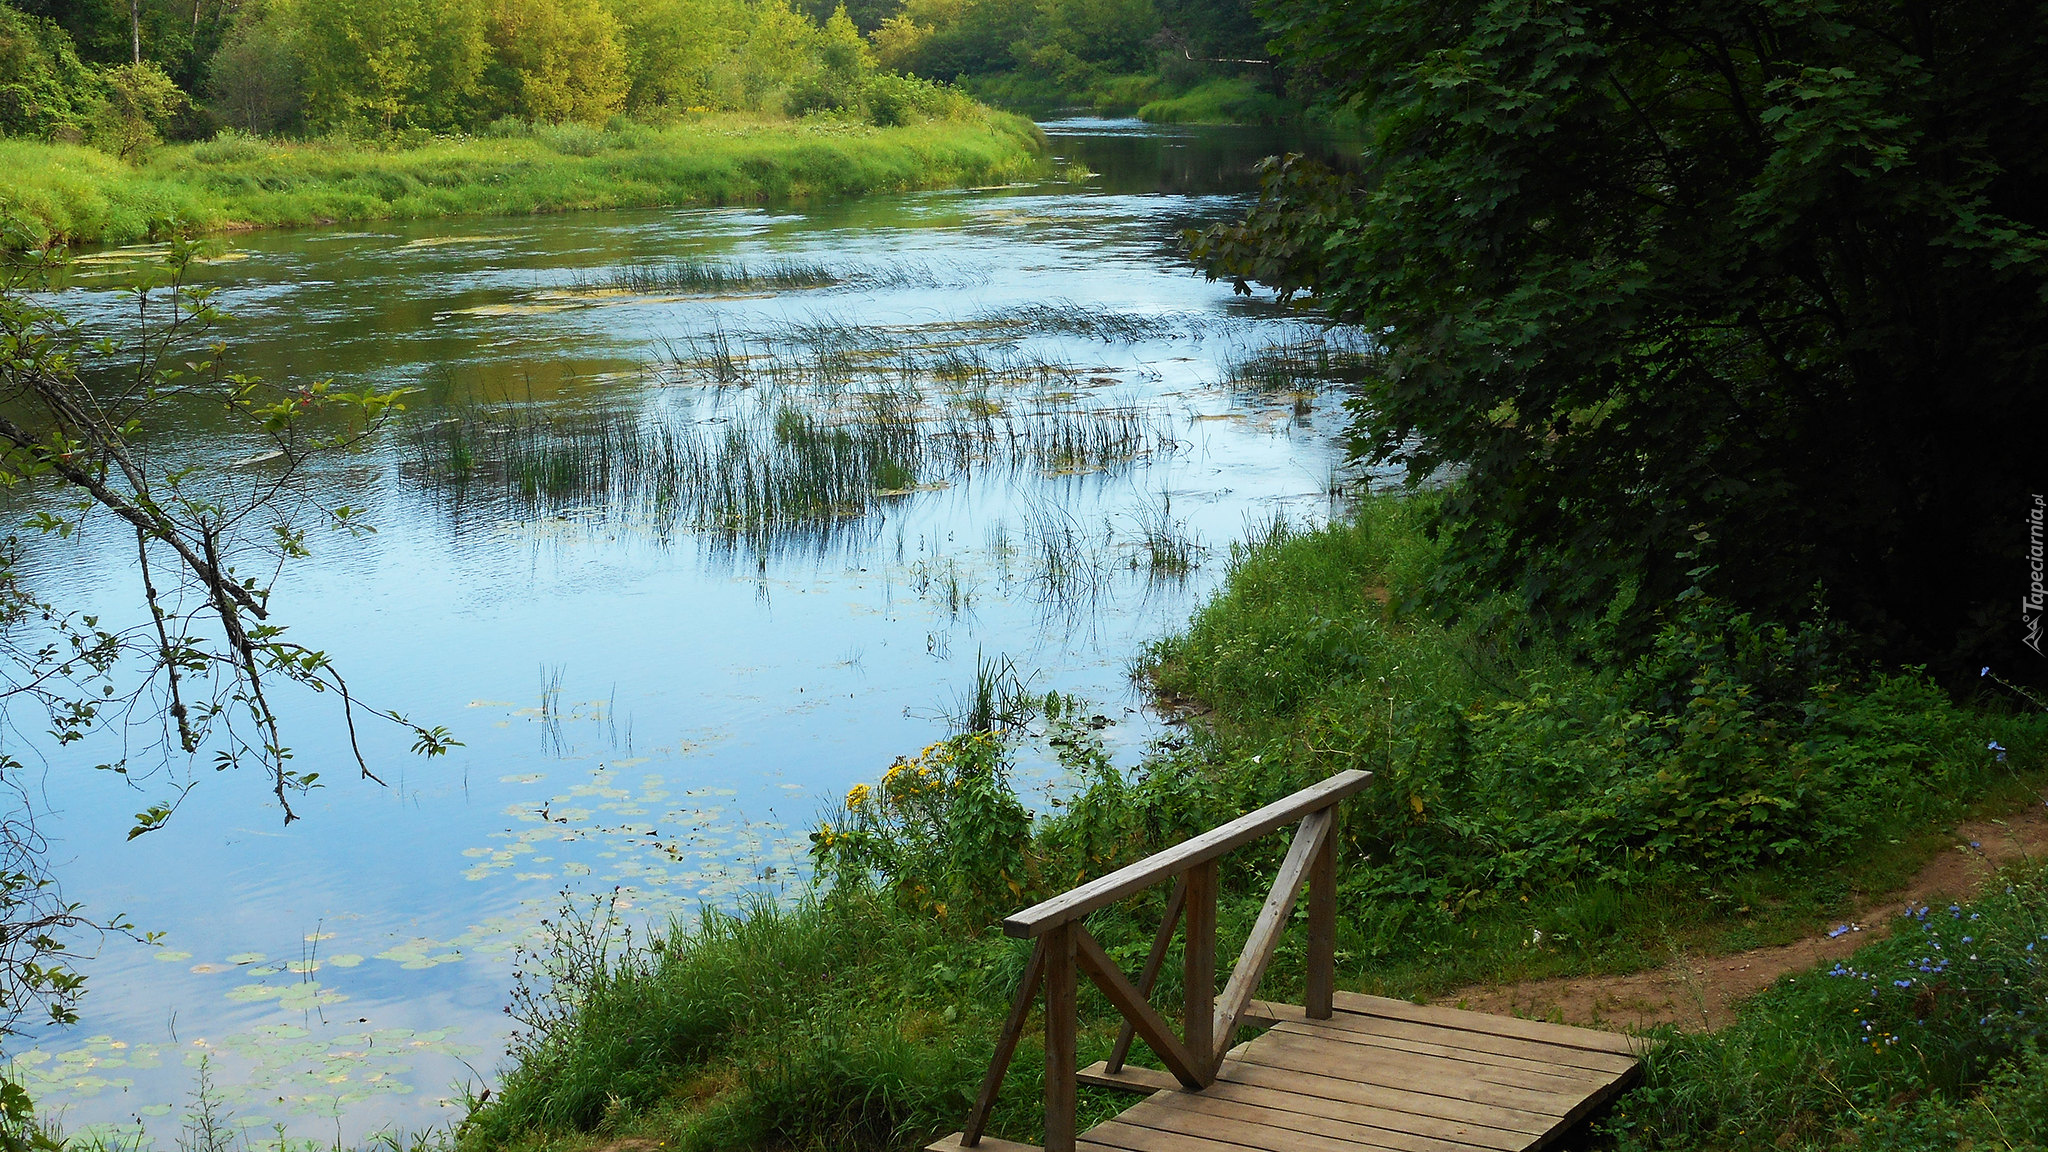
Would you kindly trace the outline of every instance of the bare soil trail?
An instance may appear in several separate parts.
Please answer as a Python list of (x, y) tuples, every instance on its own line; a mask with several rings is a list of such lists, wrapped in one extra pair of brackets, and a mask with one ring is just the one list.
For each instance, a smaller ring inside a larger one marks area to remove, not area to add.
[(1587, 1026), (1632, 1029), (1668, 1024), (1687, 1030), (1716, 1030), (1732, 1022), (1739, 1002), (1773, 984), (1782, 975), (1848, 956), (1862, 945), (1886, 935), (1906, 904), (1966, 898), (1978, 891), (2000, 866), (2048, 855), (2048, 801), (2002, 819), (1965, 822), (1954, 830), (1954, 847), (1935, 856), (1906, 887), (1865, 903), (1841, 930), (1784, 945), (1707, 958), (1679, 955), (1664, 967), (1625, 975), (1596, 975), (1542, 979), (1511, 984), (1470, 986), (1437, 998), (1435, 1003)]

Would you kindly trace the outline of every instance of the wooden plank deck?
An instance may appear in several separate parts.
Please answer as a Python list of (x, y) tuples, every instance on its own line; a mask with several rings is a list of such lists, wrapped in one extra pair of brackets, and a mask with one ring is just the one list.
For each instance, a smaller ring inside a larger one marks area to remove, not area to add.
[[(1233, 1049), (1208, 1087), (1191, 1092), (1166, 1073), (1131, 1066), (1111, 1075), (1101, 1063), (1080, 1072), (1079, 1082), (1146, 1093), (1146, 1098), (1111, 1120), (1079, 1134), (1075, 1147), (1083, 1152), (1525, 1152), (1543, 1147), (1628, 1085), (1636, 1073), (1643, 1041), (1606, 1032), (1336, 992), (1332, 1019), (1310, 1020), (1300, 1007), (1251, 1001), (1246, 1021), (1271, 1025), (1264, 1034)], [(985, 1137), (974, 1147), (992, 1152), (1027, 1152), (1027, 1146)], [(960, 1133), (929, 1145), (930, 1152), (961, 1152)]]

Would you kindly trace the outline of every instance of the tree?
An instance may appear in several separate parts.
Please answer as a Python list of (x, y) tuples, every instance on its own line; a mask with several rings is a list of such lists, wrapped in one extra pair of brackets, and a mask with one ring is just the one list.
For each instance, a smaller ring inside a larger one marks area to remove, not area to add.
[(1975, 667), (1981, 659), (2016, 660), (2029, 494), (2043, 491), (2039, 412), (2048, 357), (2048, 140), (2040, 132), (2048, 83), (2048, 24), (2040, 5), (2012, 0), (1941, 0), (1904, 6), (1872, 0), (1459, 0), (1267, 0), (1279, 47), (1371, 127), (1361, 172), (1343, 177), (1296, 158), (1272, 165), (1261, 203), (1243, 224), (1212, 231), (1195, 246), (1214, 273), (1302, 294), (1382, 335), (1386, 377), (1359, 401), (1356, 450), (1371, 460), (1407, 459), (1413, 477), (1462, 469), (1451, 507), (1458, 580), (1510, 586), (1567, 620), (1603, 611), (1633, 636), (1702, 569), (1711, 594), (1788, 617), (1808, 608), (1818, 581), (1833, 611), (1901, 658)]
[(127, 161), (136, 162), (162, 141), (161, 128), (188, 109), (190, 101), (163, 70), (149, 61), (115, 66), (103, 71), (102, 93), (94, 102), (88, 122), (87, 137), (90, 143)]
[(79, 60), (63, 30), (48, 20), (26, 15), (0, 3), (0, 135), (44, 136), (79, 132), (99, 87), (99, 78)]
[[(260, 765), (287, 823), (296, 818), (290, 799), (316, 784), (317, 774), (296, 771), (269, 696), (279, 681), (337, 695), (352, 734), (359, 703), (323, 653), (291, 642), (269, 613), (269, 589), (279, 567), (309, 550), (294, 484), (309, 460), (362, 444), (401, 405), (398, 391), (340, 391), (321, 381), (285, 387), (233, 372), (208, 334), (221, 317), (208, 290), (184, 280), (196, 247), (175, 240), (160, 272), (131, 288), (133, 327), (123, 338), (88, 338), (32, 290), (50, 265), (10, 256), (0, 280), (0, 489), (53, 491), (24, 522), (29, 533), (67, 538), (93, 524), (133, 535), (143, 594), (142, 621), (124, 627), (39, 599), (18, 575), (19, 532), (0, 544), (0, 657), (10, 665), (0, 700), (9, 709), (38, 705), (57, 744), (73, 745), (109, 724), (158, 730), (159, 739), (120, 742), (169, 759), (210, 751), (217, 766)], [(223, 440), (249, 451), (230, 459), (194, 459), (166, 430), (204, 417), (224, 421)], [(415, 726), (393, 712), (369, 709), (411, 732), (417, 752), (432, 756), (448, 748), (445, 731)], [(368, 531), (346, 505), (321, 509), (322, 520), (340, 531)], [(139, 816), (131, 837), (159, 827), (175, 804), (161, 801)], [(133, 777), (133, 752), (99, 767)], [(26, 249), (25, 236), (9, 223), (4, 251)], [(364, 778), (375, 779), (359, 748), (355, 761)], [(19, 766), (0, 756), (0, 776)]]
[(495, 58), (491, 71), (504, 77), (497, 86), (506, 105), (499, 110), (543, 122), (577, 121), (600, 125), (624, 107), (631, 85), (626, 53), (620, 43), (620, 24), (598, 0), (497, 0), (491, 11), (487, 33)]
[(610, 0), (610, 9), (620, 28), (620, 39), (626, 55), (629, 80), (627, 111), (639, 114), (659, 110), (730, 106), (736, 96), (728, 82), (736, 66), (737, 48), (751, 19), (743, 0)]
[(387, 132), (402, 128), (452, 129), (473, 121), (481, 74), (488, 58), (483, 9), (478, 0), (342, 0), (332, 3), (303, 0), (290, 8), (291, 26), (300, 48), (307, 117), (317, 127), (369, 126)]
[(208, 65), (208, 89), (223, 120), (252, 134), (268, 134), (287, 127), (299, 117), (303, 99), (298, 50), (290, 38), (290, 27), (266, 5), (249, 4), (244, 7)]

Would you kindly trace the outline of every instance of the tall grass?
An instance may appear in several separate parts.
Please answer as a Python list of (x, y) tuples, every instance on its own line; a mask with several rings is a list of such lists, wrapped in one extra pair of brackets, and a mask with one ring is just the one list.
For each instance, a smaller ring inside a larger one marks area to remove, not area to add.
[[(776, 937), (754, 945), (722, 918), (675, 929), (633, 963), (579, 966), (609, 974), (571, 987), (573, 1004), (520, 1055), (499, 1103), (475, 1116), (465, 1138), (485, 1146), (591, 1130), (690, 1148), (912, 1148), (959, 1123), (1025, 954), (991, 928), (999, 917), (1346, 767), (1372, 768), (1375, 786), (1347, 805), (1337, 947), (1344, 986), (1410, 995), (1460, 983), (1662, 963), (1675, 945), (1713, 951), (1810, 934), (1862, 884), (1884, 884), (1932, 850), (1928, 834), (1975, 799), (2039, 786), (2048, 720), (1950, 702), (1911, 673), (1880, 674), (1842, 665), (1812, 627), (1762, 625), (1693, 598), (1673, 608), (1665, 640), (1640, 661), (1602, 668), (1598, 636), (1547, 640), (1507, 603), (1445, 597), (1429, 499), (1371, 498), (1345, 523), (1310, 531), (1270, 518), (1229, 553), (1227, 585), (1186, 630), (1154, 651), (1158, 682), (1209, 709), (1206, 720), (1128, 773), (1116, 768), (1080, 710), (1053, 694), (1044, 707), (1049, 742), (1077, 782), (1055, 809), (1033, 816), (1008, 782), (1001, 739), (987, 731), (942, 740), (849, 793), (811, 837), (821, 887), (797, 905), (749, 909), (746, 929)], [(2019, 872), (1978, 906), (1917, 910), (1890, 942), (1779, 987), (1725, 1037), (1666, 1038), (1643, 1089), (1616, 1104), (1605, 1136), (1624, 1148), (1799, 1148), (1851, 1143), (1916, 1151), (2048, 1131), (2039, 1116), (2048, 889), (2038, 873)], [(1284, 846), (1276, 836), (1226, 859), (1218, 913), (1223, 954), (1244, 938)], [(1165, 895), (1158, 890), (1089, 920), (1111, 956), (1142, 957)], [(1037, 1139), (1038, 1049), (1026, 1043), (1001, 1098), (993, 1135)], [(982, 659), (962, 725), (998, 727), (1006, 669)], [(1105, 1000), (1082, 992), (1081, 1061), (1108, 1049), (1116, 1021)], [(1301, 976), (1301, 942), (1290, 936), (1269, 971), (1268, 993), (1283, 1000)], [(1022, 553), (1067, 533), (1052, 521), (989, 534)], [(1129, 1102), (1083, 1096), (1083, 1124)], [(1177, 997), (1170, 956), (1159, 1002)], [(1739, 819), (1718, 800), (1741, 797)]]
[(1311, 393), (1330, 387), (1354, 386), (1371, 377), (1378, 369), (1378, 359), (1368, 340), (1356, 330), (1339, 327), (1301, 338), (1276, 342), (1232, 356), (1224, 365), (1224, 383), (1233, 388), (1260, 395)]
[(1045, 167), (1045, 143), (1035, 127), (1018, 117), (985, 111), (960, 119), (886, 128), (859, 127), (822, 119), (789, 120), (712, 114), (663, 128), (634, 125), (571, 148), (546, 135), (441, 138), (407, 149), (339, 139), (295, 142), (235, 138), (226, 142), (165, 146), (136, 167), (87, 147), (0, 138), (0, 203), (46, 237), (75, 244), (122, 243), (185, 232), (301, 224), (666, 205), (710, 205), (797, 201), (879, 192), (998, 183), (1038, 174)]
[(1178, 446), (1159, 416), (1127, 405), (1086, 405), (1077, 396), (1092, 385), (1070, 366), (1000, 350), (950, 348), (921, 356), (911, 349), (855, 351), (850, 340), (814, 339), (804, 346), (746, 345), (721, 332), (702, 337), (664, 370), (671, 382), (700, 385), (663, 390), (660, 407), (572, 412), (517, 405), (461, 411), (411, 429), (413, 471), (458, 505), (486, 497), (509, 499), (530, 511), (589, 509), (657, 526), (680, 526), (765, 545), (773, 537), (824, 534), (910, 492), (986, 473), (1058, 476), (1112, 472)]
[(957, 282), (973, 275), (964, 269), (940, 268), (914, 261), (867, 265), (845, 265), (781, 258), (753, 266), (741, 261), (682, 259), (628, 263), (579, 280), (577, 289), (645, 294), (712, 295), (781, 292), (843, 287), (867, 290), (927, 286)]
[(1605, 1125), (1619, 1150), (1711, 1148), (1749, 1150), (1848, 1146), (1903, 1151), (1970, 1147), (2037, 1148), (2048, 1134), (2048, 1067), (2042, 1047), (2048, 1027), (2048, 875), (2037, 862), (2009, 870), (1987, 896), (1974, 903), (1908, 907), (1889, 939), (1867, 946), (1843, 962), (1789, 977), (1745, 1007), (1737, 1023), (1720, 1035), (1672, 1036), (1648, 1058), (1644, 1084), (1619, 1103)]

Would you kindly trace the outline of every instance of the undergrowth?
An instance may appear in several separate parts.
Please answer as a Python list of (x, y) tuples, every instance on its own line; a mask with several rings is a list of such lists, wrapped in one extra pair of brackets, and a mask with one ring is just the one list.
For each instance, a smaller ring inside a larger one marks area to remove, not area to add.
[(1737, 1023), (1717, 1035), (1670, 1035), (1646, 1060), (1643, 1084), (1621, 1102), (1602, 1125), (1617, 1149), (1748, 1149), (1847, 1146), (1903, 1152), (1970, 1147), (2039, 1148), (2048, 1137), (2048, 1063), (2041, 1046), (2048, 1037), (2048, 871), (2033, 862), (2006, 872), (2003, 883), (1974, 903), (1907, 907), (1892, 935), (1829, 967), (1787, 977), (1746, 1006)]
[[(1975, 806), (2008, 806), (2041, 786), (2044, 719), (1989, 698), (1958, 702), (1917, 670), (1868, 667), (1817, 602), (1808, 620), (1762, 622), (1694, 591), (1665, 606), (1654, 645), (1623, 655), (1598, 623), (1566, 633), (1533, 625), (1510, 601), (1449, 598), (1439, 588), (1430, 496), (1366, 499), (1344, 523), (1304, 532), (1275, 520), (1229, 554), (1226, 586), (1180, 634), (1156, 645), (1146, 668), (1160, 690), (1198, 715), (1133, 773), (1118, 770), (1072, 708), (1048, 708), (1040, 732), (1070, 770), (1069, 786), (1050, 812), (1028, 812), (1008, 780), (1009, 736), (970, 732), (903, 759), (825, 814), (812, 839), (815, 888), (794, 901), (714, 914), (616, 954), (567, 941), (549, 954), (573, 958), (524, 995), (556, 998), (521, 1039), (499, 1099), (470, 1117), (465, 1146), (546, 1145), (633, 1136), (685, 1148), (911, 1148), (958, 1126), (1028, 954), (993, 928), (1001, 916), (1351, 766), (1377, 774), (1345, 814), (1338, 953), (1341, 986), (1404, 996), (1438, 992), (1470, 981), (1648, 967), (1685, 952), (1736, 950), (1800, 937), (1901, 880), (1941, 846), (1940, 832)], [(1973, 1132), (2039, 1104), (2036, 1016), (2043, 989), (2028, 946), (2043, 907), (2040, 877), (2018, 874), (1979, 906), (1918, 912), (1895, 939), (1862, 952), (1843, 971), (1786, 982), (1721, 1037), (1668, 1037), (1643, 1087), (1614, 1108), (1602, 1139), (1627, 1147), (1743, 1146), (1854, 1135), (1876, 1147), (1923, 1148), (1936, 1132)], [(1284, 846), (1278, 836), (1225, 858), (1218, 948), (1236, 954)], [(1165, 895), (1160, 889), (1093, 916), (1088, 928), (1129, 971), (1143, 959)], [(1042, 1059), (1024, 1042), (990, 1129), (1009, 1140), (1036, 1141)], [(1107, 1052), (1117, 1017), (1091, 989), (1082, 990), (1082, 1061)], [(1290, 933), (1267, 974), (1267, 996), (1298, 994), (1302, 942)], [(1170, 955), (1154, 997), (1178, 1004), (1177, 956)], [(1083, 1124), (1122, 1103), (1084, 1093)]]

